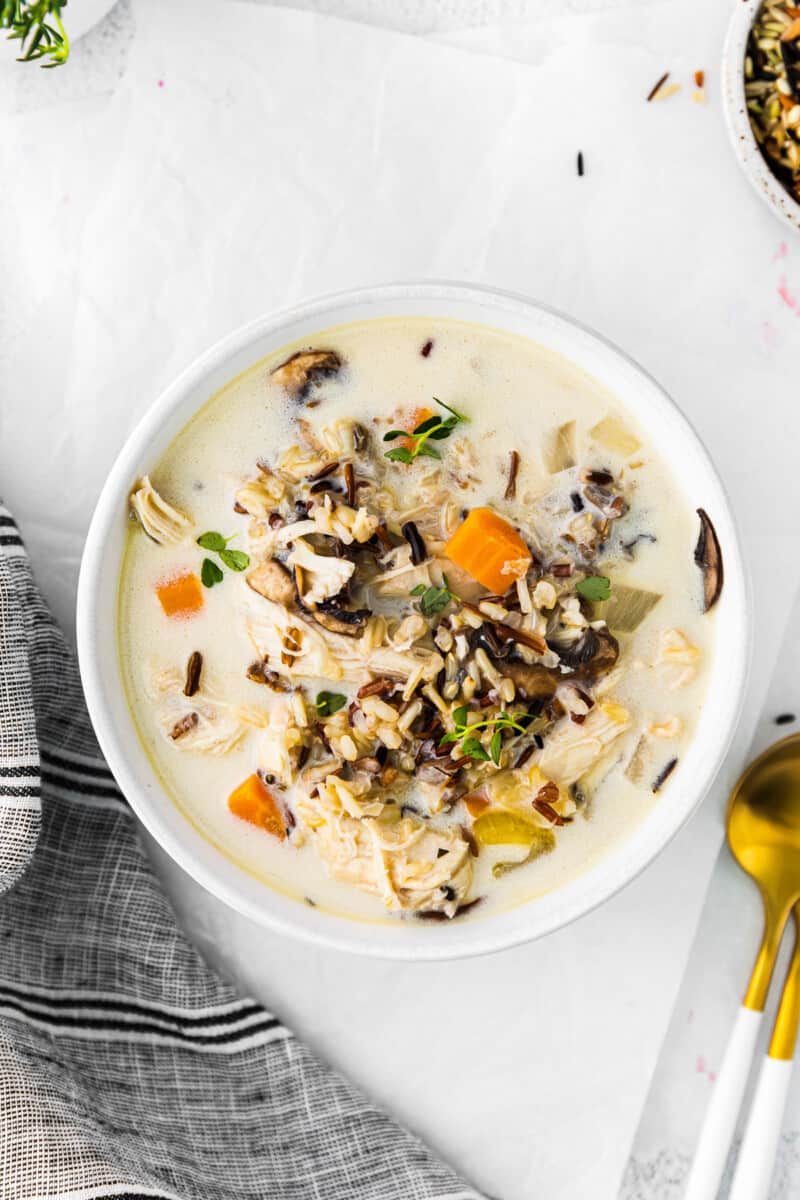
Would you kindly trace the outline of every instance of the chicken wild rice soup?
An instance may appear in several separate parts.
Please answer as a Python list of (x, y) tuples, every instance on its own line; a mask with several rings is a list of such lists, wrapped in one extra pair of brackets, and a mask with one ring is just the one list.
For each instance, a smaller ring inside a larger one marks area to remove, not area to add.
[(130, 530), (120, 583), (120, 652), (129, 703), (143, 743), (173, 803), (221, 852), (282, 893), (352, 918), (390, 922), (477, 917), (539, 896), (593, 864), (645, 817), (653, 804), (669, 804), (670, 784), (703, 702), (714, 639), (714, 607), (723, 583), (723, 559), (711, 519), (693, 504), (629, 411), (573, 364), (522, 337), (449, 319), (397, 318), (344, 325), (278, 351), (220, 390), (179, 434), (155, 467), (132, 489)]

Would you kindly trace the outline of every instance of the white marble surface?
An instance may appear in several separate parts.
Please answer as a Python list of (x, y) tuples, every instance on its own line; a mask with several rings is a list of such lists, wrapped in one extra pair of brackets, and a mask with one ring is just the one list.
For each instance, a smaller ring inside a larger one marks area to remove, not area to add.
[[(767, 683), (799, 572), (782, 550), (800, 530), (794, 464), (800, 417), (788, 384), (800, 333), (796, 313), (781, 297), (800, 282), (800, 254), (741, 180), (725, 141), (715, 87), (727, 3), (715, 0), (700, 12), (687, 0), (600, 14), (526, 22), (523, 3), (379, 4), (325, 0), (326, 7), (457, 43), (463, 50), (292, 12), (197, 0), (192, 34), (178, 41), (174, 15), (146, 0), (121, 3), (75, 50), (71, 72), (0, 74), (0, 100), (12, 114), (0, 150), (6, 220), (0, 241), (0, 483), (27, 536), (38, 572), (62, 622), (71, 622), (78, 557), (91, 506), (115, 448), (156, 391), (211, 339), (257, 311), (327, 289), (394, 276), (459, 276), (527, 291), (595, 326), (636, 355), (676, 396), (711, 447), (731, 490), (754, 569), (759, 625), (756, 667), (729, 773), (740, 761)], [(487, 959), (438, 965), (393, 965), (320, 952), (259, 930), (209, 897), (153, 847), (153, 856), (183, 922), (213, 961), (281, 1013), (313, 1044), (491, 1193), (507, 1200), (613, 1200), (673, 1005), (721, 835), (722, 785), (650, 870), (600, 911), (543, 942)], [(683, 94), (659, 106), (644, 106), (646, 90), (668, 66), (685, 83)], [(689, 101), (691, 71), (708, 71), (710, 103), (702, 109)], [(573, 173), (577, 148), (587, 155), (584, 180)]]

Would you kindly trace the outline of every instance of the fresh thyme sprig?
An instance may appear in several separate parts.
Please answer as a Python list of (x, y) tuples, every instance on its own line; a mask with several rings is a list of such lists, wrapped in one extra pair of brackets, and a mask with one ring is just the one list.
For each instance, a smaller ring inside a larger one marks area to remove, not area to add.
[(67, 5), (67, 0), (0, 0), (0, 28), (9, 30), (8, 39), (21, 41), (21, 52), (17, 61), (31, 61), (45, 58), (51, 60), (40, 64), (46, 69), (61, 65), (68, 59), (70, 47), (69, 40), (61, 20), (61, 10)]
[[(513, 731), (523, 734), (527, 732), (527, 726), (519, 723), (530, 715), (523, 711), (512, 713), (502, 711), (495, 717), (489, 718), (467, 725), (469, 710), (465, 704), (454, 709), (452, 713), (455, 729), (440, 740), (439, 745), (442, 746), (453, 743), (460, 743), (461, 753), (479, 761), (491, 761), (499, 767), (504, 732)], [(474, 734), (493, 727), (489, 753)]]
[(441, 460), (441, 455), (435, 447), (429, 444), (430, 440), (445, 440), (458, 424), (468, 422), (468, 418), (434, 396), (433, 400), (452, 415), (446, 418), (435, 415), (425, 419), (410, 432), (406, 430), (390, 430), (384, 436), (383, 440), (389, 442), (405, 437), (413, 444), (407, 447), (397, 447), (385, 452), (387, 459), (408, 464), (421, 455)]

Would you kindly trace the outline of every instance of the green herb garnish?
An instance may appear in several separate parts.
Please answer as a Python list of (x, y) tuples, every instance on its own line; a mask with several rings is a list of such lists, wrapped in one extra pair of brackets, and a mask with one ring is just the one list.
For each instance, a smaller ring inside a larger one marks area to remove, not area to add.
[(344, 707), (347, 701), (344, 695), (327, 691), (322, 691), (318, 693), (315, 704), (317, 715), (321, 717), (327, 717), (334, 714)]
[(578, 582), (575, 589), (578, 595), (591, 602), (600, 602), (608, 600), (610, 596), (611, 586), (609, 578), (604, 576), (592, 575)]
[[(196, 539), (198, 545), (205, 549), (218, 554), (222, 563), (232, 571), (241, 572), (249, 566), (250, 560), (248, 553), (238, 550), (231, 550), (227, 548), (230, 540), (237, 535), (226, 538), (220, 533), (216, 531), (207, 531)], [(205, 587), (211, 587), (223, 580), (223, 571), (213, 560), (206, 558), (203, 562), (201, 573), (201, 580)]]
[(19, 40), (21, 44), (18, 61), (29, 61), (46, 58), (51, 61), (41, 63), (44, 68), (51, 68), (63, 64), (69, 56), (69, 41), (61, 20), (61, 10), (66, 6), (67, 0), (0, 0), (0, 29), (7, 29), (9, 40)]
[(452, 415), (444, 419), (436, 415), (431, 416), (416, 426), (410, 433), (406, 430), (390, 430), (383, 437), (383, 441), (393, 441), (399, 438), (408, 438), (413, 444), (409, 447), (397, 447), (383, 453), (388, 459), (409, 464), (419, 456), (426, 456), (441, 460), (441, 453), (429, 443), (431, 439), (436, 441), (446, 439), (458, 424), (468, 422), (468, 418), (434, 396), (433, 400)]
[[(530, 715), (523, 711), (512, 713), (503, 711), (495, 717), (469, 724), (467, 722), (469, 711), (465, 704), (453, 710), (452, 716), (456, 728), (440, 740), (439, 745), (442, 746), (453, 743), (461, 743), (460, 748), (463, 754), (479, 761), (491, 761), (499, 767), (504, 732), (509, 731), (524, 733), (528, 732), (528, 727), (519, 723)], [(482, 730), (493, 729), (488, 752), (475, 735)]]
[(210, 531), (203, 534), (196, 539), (198, 545), (205, 549), (216, 552), (224, 550), (229, 539), (224, 538), (219, 532)]
[(203, 585), (207, 588), (211, 588), (216, 584), (223, 580), (223, 572), (219, 566), (210, 558), (204, 558), (201, 569), (201, 580)]
[(414, 597), (420, 597), (420, 609), (423, 615), (431, 616), (443, 610), (450, 601), (455, 598), (449, 587), (447, 576), (443, 574), (443, 582), (441, 586), (427, 586), (421, 583), (411, 590), (410, 595)]
[(233, 571), (240, 572), (246, 569), (250, 560), (248, 555), (244, 551), (223, 549), (219, 552), (219, 556), (224, 565)]

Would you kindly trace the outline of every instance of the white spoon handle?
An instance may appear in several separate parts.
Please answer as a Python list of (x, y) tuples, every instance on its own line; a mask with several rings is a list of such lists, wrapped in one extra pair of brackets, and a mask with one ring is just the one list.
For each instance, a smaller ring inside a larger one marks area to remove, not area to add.
[(777, 1147), (793, 1065), (793, 1061), (767, 1057), (764, 1061), (748, 1118), (737, 1164), (729, 1200), (767, 1200), (774, 1169)]
[(731, 1146), (763, 1016), (763, 1012), (741, 1007), (730, 1037), (707, 1110), (690, 1173), (684, 1200), (715, 1200)]

